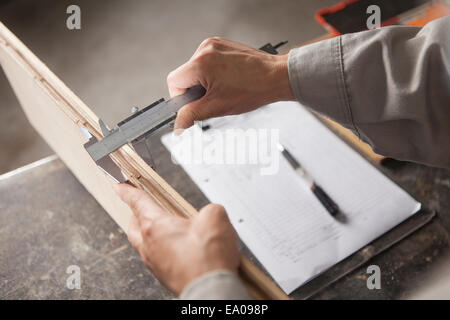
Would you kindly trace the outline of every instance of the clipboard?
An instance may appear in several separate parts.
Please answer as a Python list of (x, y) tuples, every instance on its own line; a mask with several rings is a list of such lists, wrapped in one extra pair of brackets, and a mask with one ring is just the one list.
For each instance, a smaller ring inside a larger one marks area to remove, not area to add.
[[(289, 172), (281, 168), (281, 176), (268, 180), (264, 180), (259, 178), (255, 180), (255, 170), (245, 167), (235, 172), (234, 169), (226, 169), (222, 167), (203, 168), (194, 164), (183, 164), (184, 168), (194, 181), (201, 186), (200, 188), (211, 201), (224, 204), (227, 209), (231, 214), (231, 219), (242, 239), (246, 243), (249, 241), (249, 248), (255, 253), (249, 256), (256, 257), (266, 265), (262, 266), (255, 258), (253, 262), (259, 265), (267, 268), (268, 273), (272, 274), (285, 291), (290, 294), (293, 298), (300, 299), (304, 299), (310, 297), (324, 288), (360, 266), (379, 253), (383, 251), (407, 236), (428, 222), (434, 217), (435, 213), (425, 209), (419, 210), (413, 215), (404, 215), (408, 210), (406, 206), (402, 211), (402, 196), (392, 194), (393, 197), (388, 197), (391, 193), (389, 185), (396, 184), (389, 178), (389, 174), (377, 164), (377, 160), (370, 156), (368, 156), (359, 148), (354, 146), (345, 136), (340, 139), (334, 135), (326, 134), (335, 137), (332, 139), (319, 140), (313, 139), (311, 143), (316, 146), (319, 143), (336, 143), (336, 147), (328, 149), (324, 154), (321, 147), (317, 148), (315, 147), (307, 152), (314, 152), (308, 156), (306, 156), (303, 148), (308, 147), (304, 143), (317, 133), (320, 137), (320, 132), (313, 129), (312, 124), (318, 122), (317, 119), (329, 129), (339, 136), (341, 131), (336, 131), (334, 126), (329, 126), (327, 121), (323, 121), (322, 117), (315, 116), (315, 122), (310, 116), (306, 116), (305, 111), (294, 111), (294, 106), (289, 107), (285, 105), (282, 110), (288, 110), (286, 115), (274, 118), (275, 110), (278, 106), (273, 106), (268, 109), (258, 111), (258, 115), (250, 115), (239, 118), (235, 118), (230, 122), (226, 119), (213, 122), (206, 127), (211, 128), (223, 128), (222, 132), (226, 132), (232, 125), (242, 129), (249, 128), (253, 128), (260, 123), (272, 125), (276, 127), (286, 123), (283, 130), (288, 130), (280, 133), (281, 140), (290, 143), (299, 144), (297, 150), (297, 156), (305, 155), (306, 165), (316, 170), (314, 176), (322, 179), (326, 188), (327, 181), (333, 182), (327, 178), (331, 171), (335, 175), (339, 170), (334, 172), (340, 164), (345, 164), (342, 161), (355, 161), (354, 165), (349, 162), (343, 174), (346, 178), (353, 172), (361, 172), (366, 179), (373, 179), (373, 183), (365, 185), (364, 179), (359, 179), (351, 178), (345, 183), (341, 185), (343, 176), (338, 174), (334, 179), (334, 188), (341, 186), (340, 190), (347, 190), (355, 196), (344, 196), (347, 192), (340, 192), (335, 189), (337, 195), (341, 194), (341, 201), (344, 201), (347, 197), (347, 202), (341, 202), (344, 207), (346, 203), (351, 218), (355, 214), (359, 214), (367, 208), (367, 213), (362, 214), (361, 218), (352, 219), (351, 227), (342, 230), (344, 233), (342, 239), (340, 235), (336, 238), (336, 242), (329, 239), (324, 241), (333, 244), (325, 246), (316, 241), (322, 241), (323, 231), (320, 232), (321, 235), (315, 240), (317, 248), (312, 247), (311, 253), (307, 253), (305, 257), (302, 252), (312, 243), (307, 239), (311, 236), (310, 227), (311, 220), (306, 216), (314, 217), (318, 224), (314, 225), (318, 227), (322, 226), (326, 230), (326, 225), (322, 225), (323, 221), (321, 212), (311, 208), (306, 202), (308, 200), (302, 196), (286, 207), (288, 211), (282, 215), (286, 219), (286, 215), (294, 219), (293, 225), (290, 221), (286, 229), (272, 228), (271, 225), (278, 222), (280, 218), (278, 214), (274, 215), (265, 215), (269, 212), (279, 212), (277, 204), (283, 200), (292, 201), (300, 195), (295, 190), (286, 194), (278, 192), (272, 198), (267, 192), (268, 189), (272, 190), (271, 184), (265, 183), (277, 183), (273, 186), (276, 188), (295, 187), (291, 182), (280, 184), (283, 179), (288, 179)], [(286, 242), (288, 246), (295, 248), (294, 251), (287, 251), (279, 253), (274, 252), (269, 258), (262, 253), (261, 248), (263, 240), (250, 241), (251, 237), (259, 237), (260, 233), (255, 228), (248, 224), (253, 223), (255, 215), (259, 216), (258, 220), (276, 218), (271, 222), (267, 227), (268, 232), (271, 232), (274, 236), (276, 232), (288, 232), (284, 241), (282, 236), (272, 244), (265, 248), (276, 248), (278, 241)], [(368, 167), (367, 161), (360, 160), (356, 161), (357, 155), (361, 156), (378, 170), (371, 169), (371, 174), (358, 170), (358, 161), (364, 161)], [(253, 203), (243, 199), (248, 196), (251, 201), (255, 196), (255, 192), (258, 193), (265, 190), (262, 194), (268, 202), (263, 201), (262, 207), (258, 204), (253, 208), (249, 207)], [(306, 228), (302, 227), (297, 228), (294, 224), (304, 217), (294, 217), (297, 215), (299, 206), (305, 207), (305, 220), (300, 220), (301, 224), (310, 226)], [(233, 191), (229, 189), (235, 179), (242, 180), (243, 178), (252, 180), (251, 184), (245, 183)], [(333, 157), (336, 151), (343, 152), (345, 148), (349, 149), (348, 147), (352, 148), (354, 156), (347, 158), (344, 155)], [(166, 136), (163, 142), (168, 149), (173, 151), (178, 142), (170, 140), (169, 136)], [(354, 202), (364, 204), (366, 200), (370, 201), (366, 205), (348, 206), (353, 201), (354, 197), (361, 194), (361, 200)], [(377, 212), (386, 212), (380, 216), (380, 225), (371, 231), (374, 222), (378, 221)], [(397, 218), (388, 218), (384, 223), (382, 216), (390, 217), (389, 212), (393, 214), (399, 210)], [(302, 127), (303, 132), (307, 136), (298, 136), (295, 127)], [(314, 161), (315, 156), (325, 157), (329, 154), (328, 160)], [(290, 230), (296, 230), (300, 237), (290, 238), (292, 234)], [(289, 255), (284, 257), (293, 257), (301, 260), (294, 260), (291, 262), (283, 258), (285, 254)], [(245, 190), (251, 190), (255, 189), (243, 198), (241, 193)], [(379, 206), (376, 201), (382, 200), (384, 195), (388, 201), (383, 203)], [(240, 216), (245, 219), (248, 223), (241, 226)], [(350, 231), (358, 231), (349, 237), (344, 234)], [(316, 258), (317, 254), (320, 256), (327, 256), (331, 254), (327, 259)], [(369, 195), (372, 189), (375, 192), (373, 196), (368, 197), (363, 195)], [(330, 169), (325, 173), (321, 172), (324, 167)], [(409, 193), (402, 190), (406, 197), (410, 197)], [(300, 243), (299, 248), (293, 247), (295, 243)], [(390, 207), (389, 203), (397, 203), (394, 207)], [(175, 150), (175, 160), (182, 159), (177, 156)], [(287, 136), (290, 132), (291, 138), (284, 140)], [(298, 282), (299, 288), (294, 287), (295, 282)], [(269, 186), (261, 189), (263, 183)], [(218, 177), (219, 171), (225, 170)], [(242, 204), (233, 204), (233, 202), (239, 203), (243, 200)], [(274, 262), (277, 267), (279, 269), (274, 269)], [(179, 145), (185, 145), (181, 140)], [(303, 244), (306, 235), (307, 242)], [(229, 173), (233, 179), (227, 177)], [(224, 187), (219, 187), (222, 182)], [(352, 244), (352, 239), (357, 240)], [(349, 245), (352, 249), (345, 248)], [(300, 163), (304, 162), (300, 157)], [(247, 231), (245, 231), (247, 227), (251, 228)], [(375, 187), (384, 189), (373, 189)], [(340, 144), (337, 141), (343, 140)], [(210, 136), (205, 140), (210, 140)], [(342, 145), (338, 149), (337, 145)], [(286, 266), (282, 260), (288, 264)], [(288, 284), (286, 281), (292, 281)], [(295, 265), (289, 266), (290, 263)], [(327, 166), (333, 164), (328, 168)], [(248, 213), (245, 212), (250, 209)]]
[(296, 299), (308, 299), (319, 293), (327, 287), (363, 265), (379, 254), (396, 244), (430, 222), (436, 215), (435, 211), (424, 208), (402, 223), (342, 261), (338, 263), (331, 268), (294, 291), (290, 296)]

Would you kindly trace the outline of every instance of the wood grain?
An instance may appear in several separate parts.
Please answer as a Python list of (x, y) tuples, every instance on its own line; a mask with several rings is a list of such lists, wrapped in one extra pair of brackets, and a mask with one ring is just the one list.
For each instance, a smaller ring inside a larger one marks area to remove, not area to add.
[[(0, 62), (27, 117), (33, 126), (85, 187), (111, 216), (126, 233), (132, 212), (116, 195), (112, 189), (113, 181), (101, 171), (97, 167), (83, 147), (87, 139), (81, 134), (80, 127), (86, 127), (97, 139), (102, 137), (101, 131), (98, 124), (98, 117), (21, 42), (0, 22)], [(112, 153), (112, 158), (134, 185), (144, 190), (156, 200), (168, 213), (187, 217), (191, 217), (197, 214), (197, 210), (182, 197), (163, 179), (154, 171), (136, 154), (132, 148), (127, 145)], [(287, 295), (268, 277), (245, 257), (241, 257), (241, 265), (239, 273), (249, 291), (255, 298), (274, 299), (290, 299)]]

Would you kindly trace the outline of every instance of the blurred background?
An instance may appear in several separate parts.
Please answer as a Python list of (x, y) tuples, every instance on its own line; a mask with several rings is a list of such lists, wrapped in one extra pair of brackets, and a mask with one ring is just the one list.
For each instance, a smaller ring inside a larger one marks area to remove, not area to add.
[[(258, 48), (270, 41), (274, 44), (284, 40), (290, 40), (283, 50), (327, 33), (314, 19), (314, 14), (319, 9), (335, 4), (337, 0), (169, 0), (130, 0), (63, 1), (45, 0), (0, 0), (0, 20), (21, 40), (97, 114), (112, 126), (129, 114), (132, 106), (145, 106), (160, 98), (169, 96), (166, 84), (166, 76), (170, 71), (186, 61), (204, 39), (213, 36), (223, 36)], [(22, 166), (53, 153), (29, 124), (4, 74), (0, 72), (0, 174)], [(70, 30), (66, 28), (67, 8), (72, 3), (81, 7), (81, 30)]]

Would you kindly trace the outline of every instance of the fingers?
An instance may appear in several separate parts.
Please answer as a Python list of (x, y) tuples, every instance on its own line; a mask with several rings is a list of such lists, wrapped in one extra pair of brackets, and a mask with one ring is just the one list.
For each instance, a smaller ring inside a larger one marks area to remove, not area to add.
[(207, 214), (216, 216), (220, 218), (227, 218), (227, 214), (225, 209), (223, 206), (218, 204), (210, 203), (202, 208), (199, 212), (200, 215), (205, 215)]
[(151, 260), (148, 256), (148, 248), (144, 241), (140, 224), (138, 219), (136, 215), (133, 215), (131, 219), (129, 229), (127, 235), (128, 235), (128, 239), (132, 245), (138, 252), (144, 262), (150, 270), (153, 270), (153, 264)]
[(174, 130), (186, 129), (192, 126), (195, 121), (199, 121), (208, 119), (211, 113), (208, 107), (205, 97), (198, 100), (190, 103), (182, 107), (177, 113), (174, 125)]
[(200, 210), (195, 226), (201, 230), (203, 234), (210, 234), (211, 230), (213, 235), (219, 233), (226, 236), (226, 238), (233, 242), (237, 239), (237, 234), (234, 228), (231, 223), (224, 207), (220, 205), (216, 204), (209, 204)]
[[(189, 61), (170, 73), (167, 78), (167, 82), (171, 98), (172, 97), (179, 95), (185, 92), (186, 89), (194, 86), (200, 83), (197, 70), (194, 62)], [(205, 111), (205, 97), (204, 97), (196, 101), (190, 103), (184, 106), (178, 111), (174, 126), (174, 130), (179, 133), (180, 129), (184, 129), (188, 128), (194, 124), (194, 121), (205, 120), (207, 115)]]
[(139, 252), (142, 245), (143, 241), (137, 217), (133, 214), (131, 218), (130, 223), (127, 234), (128, 238), (128, 239), (135, 249), (136, 248)]
[(168, 74), (167, 83), (170, 95), (172, 97), (182, 94), (186, 89), (198, 84), (200, 84), (199, 78), (199, 74), (197, 66), (195, 62), (189, 61)]
[(127, 184), (119, 184), (115, 186), (115, 191), (120, 197), (132, 210), (136, 216), (139, 221), (145, 218), (153, 220), (158, 218), (164, 216), (165, 212), (149, 195), (142, 190), (138, 189)]
[[(185, 92), (186, 89), (194, 86), (200, 83), (197, 76), (197, 72), (194, 69), (193, 62), (188, 62), (170, 73), (167, 79), (168, 86), (171, 97), (179, 95)], [(205, 96), (200, 99), (192, 102), (184, 106), (178, 111), (174, 126), (174, 130), (188, 128), (194, 124), (194, 121), (197, 121), (206, 119), (207, 113), (207, 109)]]
[(208, 204), (199, 211), (198, 219), (203, 221), (207, 220), (207, 223), (210, 224), (214, 225), (226, 223), (226, 224), (230, 224), (230, 222), (228, 216), (224, 207), (220, 205), (216, 204)]
[(175, 120), (174, 129), (186, 129), (193, 125), (196, 121), (200, 121), (216, 117), (232, 114), (232, 109), (229, 108), (229, 101), (220, 97), (222, 93), (213, 87), (211, 87), (202, 98), (185, 105), (177, 111), (177, 116)]

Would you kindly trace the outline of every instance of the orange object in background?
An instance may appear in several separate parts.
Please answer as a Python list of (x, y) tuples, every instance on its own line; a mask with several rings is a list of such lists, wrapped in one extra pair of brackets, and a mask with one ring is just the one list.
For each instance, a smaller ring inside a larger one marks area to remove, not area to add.
[(450, 7), (441, 1), (435, 4), (431, 4), (430, 6), (426, 7), (424, 11), (415, 16), (412, 20), (406, 21), (402, 24), (408, 25), (415, 26), (423, 26), (429, 22), (436, 19), (440, 18), (444, 16), (450, 15)]
[(316, 12), (315, 19), (328, 31), (334, 36), (342, 34), (367, 30), (366, 23), (366, 19), (370, 16), (366, 12), (368, 6), (374, 4), (379, 6), (381, 10), (381, 26), (398, 25), (424, 26), (428, 22), (444, 16), (450, 15), (450, 0), (435, 0), (431, 1), (421, 0), (411, 0), (407, 1), (403, 0), (345, 0), (330, 7), (324, 8)]

